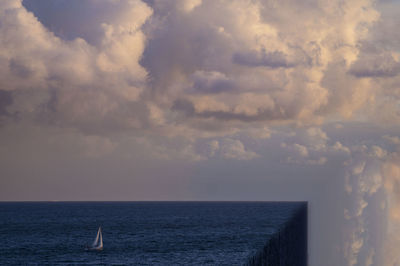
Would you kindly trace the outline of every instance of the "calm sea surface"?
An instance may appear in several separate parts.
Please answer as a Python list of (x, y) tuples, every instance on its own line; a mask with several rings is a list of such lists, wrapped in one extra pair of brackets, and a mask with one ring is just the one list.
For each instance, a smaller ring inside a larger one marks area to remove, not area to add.
[[(301, 203), (265, 202), (61, 202), (9, 203), (1, 202), (0, 207), (0, 265), (72, 265), (83, 264), (102, 265), (242, 265), (250, 255), (263, 245), (282, 223), (288, 220)], [(84, 250), (84, 245), (93, 242), (99, 226), (102, 226), (104, 251), (88, 252)]]

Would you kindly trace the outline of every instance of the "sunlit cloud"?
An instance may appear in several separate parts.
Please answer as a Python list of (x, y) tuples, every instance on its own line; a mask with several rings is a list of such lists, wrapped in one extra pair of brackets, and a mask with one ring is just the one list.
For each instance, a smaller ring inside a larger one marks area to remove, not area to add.
[(61, 199), (98, 199), (88, 184), (94, 183), (96, 191), (103, 191), (106, 198), (129, 200), (147, 199), (276, 200), (308, 200), (312, 209), (311, 226), (323, 233), (310, 235), (310, 265), (395, 265), (400, 263), (395, 248), (399, 242), (399, 178), (400, 68), (399, 4), (395, 1), (294, 1), (156, 0), (96, 1), (92, 0), (44, 1), (3, 0), (0, 4), (0, 158), (1, 165), (0, 200), (48, 199), (58, 195)]

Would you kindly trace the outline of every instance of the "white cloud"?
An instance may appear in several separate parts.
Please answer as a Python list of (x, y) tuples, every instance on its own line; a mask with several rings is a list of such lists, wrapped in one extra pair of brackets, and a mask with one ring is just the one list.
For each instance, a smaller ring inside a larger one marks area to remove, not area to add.
[(252, 151), (246, 150), (243, 144), (243, 143), (238, 140), (230, 139), (224, 139), (221, 144), (221, 150), (220, 152), (222, 157), (229, 159), (244, 160), (250, 160), (259, 156), (256, 153)]
[[(55, 116), (56, 119), (80, 128), (85, 124), (89, 127), (93, 124), (109, 124), (110, 116), (119, 116), (119, 127), (131, 127), (131, 115), (126, 113), (129, 106), (136, 102), (144, 88), (146, 71), (139, 63), (145, 44), (145, 35), (140, 31), (140, 27), (151, 14), (151, 9), (140, 1), (131, 1), (129, 7), (130, 15), (129, 24), (120, 17), (112, 24), (102, 24), (103, 38), (96, 48), (79, 37), (70, 41), (66, 41), (57, 37), (40, 23), (36, 17), (22, 6), (21, 1), (14, 1), (12, 5), (1, 4), (1, 14), (0, 55), (1, 66), (0, 73), (0, 82), (2, 89), (15, 91), (18, 98), (9, 108), (9, 112), (23, 116), (26, 111), (25, 102), (30, 101), (32, 93), (42, 98), (35, 101), (36, 105), (28, 109), (29, 113), (46, 111), (45, 116)], [(40, 109), (41, 106), (51, 106), (51, 109)], [(136, 127), (137, 122), (132, 123)]]
[[(322, 193), (312, 186), (326, 181), (327, 194), (313, 198), (317, 213), (325, 213), (317, 199), (333, 208), (325, 212), (330, 220), (324, 224), (332, 227), (332, 248), (320, 246), (321, 255), (336, 254), (330, 265), (358, 264), (379, 265), (385, 252), (386, 266), (399, 263), (397, 254), (391, 247), (398, 244), (398, 187), (397, 150), (400, 116), (399, 105), (400, 95), (398, 14), (385, 4), (381, 17), (373, 0), (344, 1), (239, 1), (217, 0), (142, 1), (83, 1), (73, 0), (54, 3), (39, 1), (25, 1), (35, 13), (30, 13), (18, 0), (5, 0), (0, 3), (0, 132), (3, 138), (0, 148), (2, 158), (27, 158), (25, 148), (30, 146), (37, 155), (32, 161), (51, 160), (55, 153), (62, 162), (75, 157), (86, 161), (117, 158), (146, 165), (183, 164), (179, 169), (209, 160), (228, 172), (233, 170), (225, 165), (236, 164), (238, 160), (268, 161), (281, 176), (294, 172), (299, 180), (306, 182), (309, 174), (318, 181), (309, 185), (315, 194)], [(386, 210), (376, 206), (387, 206), (388, 235), (382, 233), (382, 223), (377, 216)], [(379, 249), (380, 239), (373, 241), (378, 232), (385, 236), (385, 251)], [(318, 266), (328, 262), (312, 257), (311, 262)], [(170, 186), (191, 183), (185, 177)], [(137, 172), (134, 178), (146, 177), (149, 172)], [(376, 122), (392, 129), (375, 129)], [(130, 173), (121, 176), (122, 181), (132, 178)], [(366, 127), (352, 126), (361, 120)], [(59, 16), (57, 8), (62, 8), (64, 16)], [(344, 249), (334, 249), (344, 243)]]
[(391, 142), (392, 143), (397, 145), (400, 144), (400, 138), (396, 136), (384, 135), (386, 136), (383, 136), (384, 139)]
[[(364, 106), (365, 99), (352, 99), (335, 96), (336, 92), (340, 93), (333, 85), (321, 83), (328, 68), (333, 64), (341, 69), (345, 76), (339, 79), (346, 79), (347, 67), (357, 58), (359, 42), (365, 38), (369, 27), (379, 17), (369, 1), (352, 2), (342, 6), (336, 2), (327, 7), (307, 5), (307, 11), (313, 16), (305, 16), (295, 10), (303, 7), (301, 3), (282, 4), (279, 10), (270, 1), (260, 2), (256, 1), (246, 2), (204, 1), (190, 12), (190, 16), (184, 16), (174, 13), (175, 3), (156, 1), (154, 5), (154, 16), (146, 25), (146, 33), (151, 36), (142, 61), (153, 80), (153, 85), (165, 104), (184, 114), (189, 118), (207, 120), (211, 118), (220, 120), (223, 127), (226, 121), (236, 120), (245, 122), (252, 121), (296, 121), (300, 123), (310, 121), (321, 121), (320, 111), (330, 114), (342, 113), (349, 117), (356, 110)], [(337, 110), (344, 107), (343, 103), (331, 104), (330, 100), (347, 102), (345, 111)], [(281, 19), (291, 14), (290, 21), (297, 21), (288, 25)], [(306, 30), (293, 31), (293, 24)], [(341, 18), (337, 17), (336, 9), (342, 9)], [(335, 79), (327, 83), (337, 83)]]
[(297, 152), (298, 152), (299, 155), (303, 157), (308, 157), (308, 151), (306, 147), (302, 145), (295, 143), (293, 146), (294, 150)]

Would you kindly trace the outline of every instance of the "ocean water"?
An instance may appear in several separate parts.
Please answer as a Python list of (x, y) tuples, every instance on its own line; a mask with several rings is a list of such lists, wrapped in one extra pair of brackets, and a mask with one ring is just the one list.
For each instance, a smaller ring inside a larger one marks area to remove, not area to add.
[[(19, 203), (1, 202), (0, 207), (0, 265), (77, 265), (81, 264), (98, 265), (242, 265), (253, 254), (267, 242), (269, 237), (300, 207), (302, 203), (280, 202), (39, 202), (29, 202)], [(85, 251), (84, 246), (93, 242), (99, 226), (102, 227), (104, 251)]]

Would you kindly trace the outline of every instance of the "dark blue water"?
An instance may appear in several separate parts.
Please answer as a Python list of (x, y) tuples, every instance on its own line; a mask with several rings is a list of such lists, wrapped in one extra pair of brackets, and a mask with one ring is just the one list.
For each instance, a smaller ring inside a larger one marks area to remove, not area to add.
[[(0, 203), (0, 265), (37, 264), (62, 265), (66, 264), (143, 265), (240, 265), (246, 262), (247, 258), (266, 243), (268, 239), (299, 207), (301, 203), (255, 202), (53, 202), (46, 203)], [(104, 250), (97, 252), (85, 252), (84, 245), (93, 242), (99, 226), (102, 226)]]

